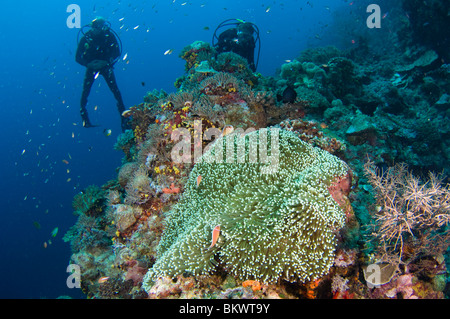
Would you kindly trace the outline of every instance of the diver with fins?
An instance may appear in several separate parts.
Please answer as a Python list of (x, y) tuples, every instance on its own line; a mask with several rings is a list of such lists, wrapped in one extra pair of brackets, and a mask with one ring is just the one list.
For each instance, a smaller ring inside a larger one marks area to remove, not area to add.
[[(87, 128), (98, 126), (92, 124), (89, 119), (86, 107), (91, 89), (94, 82), (98, 75), (102, 75), (115, 98), (117, 102), (117, 108), (121, 118), (121, 126), (123, 133), (128, 127), (128, 120), (121, 115), (125, 110), (125, 108), (122, 97), (118, 87), (114, 73), (114, 65), (118, 60), (122, 53), (122, 44), (120, 39), (116, 32), (111, 29), (110, 23), (101, 17), (97, 17), (89, 24), (81, 28), (78, 34), (78, 44), (76, 54), (76, 62), (87, 68), (84, 79), (80, 105), (80, 110), (83, 126)], [(90, 28), (86, 33), (85, 29), (89, 27)], [(80, 33), (82, 36), (80, 40)]]

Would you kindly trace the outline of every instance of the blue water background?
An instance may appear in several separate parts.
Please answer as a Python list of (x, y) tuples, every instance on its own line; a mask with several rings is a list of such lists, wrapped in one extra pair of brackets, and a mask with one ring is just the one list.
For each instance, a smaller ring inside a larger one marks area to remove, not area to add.
[[(306, 47), (333, 44), (343, 48), (351, 45), (353, 30), (332, 30), (329, 25), (333, 17), (345, 15), (351, 20), (355, 12), (365, 16), (365, 8), (356, 1), (332, 0), (324, 1), (227, 1), (223, 0), (207, 1), (129, 1), (44, 0), (40, 1), (2, 1), (0, 25), (2, 49), (0, 55), (1, 155), (0, 163), (1, 178), (0, 203), (1, 207), (0, 240), (1, 261), (0, 266), (0, 298), (55, 298), (62, 295), (78, 298), (83, 296), (79, 289), (66, 288), (66, 269), (71, 255), (69, 244), (62, 241), (62, 236), (76, 221), (71, 208), (72, 197), (90, 184), (100, 185), (116, 177), (116, 170), (121, 164), (122, 154), (112, 148), (121, 129), (114, 98), (101, 77), (94, 83), (88, 105), (91, 122), (102, 126), (94, 129), (85, 129), (80, 124), (79, 102), (85, 69), (74, 61), (78, 29), (71, 29), (66, 26), (67, 6), (73, 2), (81, 7), (81, 24), (85, 25), (98, 15), (106, 17), (121, 37), (123, 44), (123, 54), (127, 53), (126, 61), (120, 60), (116, 66), (116, 78), (127, 107), (141, 103), (146, 92), (156, 88), (175, 93), (174, 80), (184, 74), (184, 61), (177, 56), (183, 48), (196, 40), (210, 41), (215, 28), (221, 21), (231, 18), (240, 18), (256, 23), (261, 31), (261, 53), (258, 71), (265, 76), (274, 75), (285, 60), (294, 59)], [(103, 135), (103, 128), (111, 128), (113, 132), (108, 138)], [(50, 233), (56, 226), (60, 230), (54, 239)], [(167, 49), (173, 49), (173, 54), (163, 55)], [(35, 221), (41, 225), (40, 230), (33, 225)]]

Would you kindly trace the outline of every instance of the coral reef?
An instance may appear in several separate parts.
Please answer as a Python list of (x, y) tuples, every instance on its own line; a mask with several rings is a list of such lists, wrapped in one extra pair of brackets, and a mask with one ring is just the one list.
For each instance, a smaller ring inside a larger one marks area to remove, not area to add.
[(185, 47), (180, 54), (180, 57), (186, 61), (185, 67), (186, 75), (176, 79), (175, 86), (184, 91), (195, 89), (198, 83), (219, 72), (230, 74), (249, 85), (253, 85), (258, 83), (258, 76), (254, 74), (248, 65), (247, 61), (239, 55), (232, 52), (226, 52), (218, 54), (215, 51), (208, 43), (201, 41), (197, 41)]
[(426, 254), (432, 256), (440, 255), (446, 251), (450, 242), (450, 230), (448, 226), (450, 222), (450, 185), (442, 186), (442, 177), (430, 173), (429, 178), (425, 183), (410, 173), (404, 165), (396, 165), (381, 173), (369, 160), (365, 166), (365, 171), (368, 176), (369, 182), (375, 190), (375, 196), (377, 200), (376, 217), (376, 223), (371, 240), (377, 241), (377, 246), (380, 250), (380, 260), (400, 263), (414, 260), (420, 255)]
[(197, 66), (203, 61), (207, 61), (211, 59), (214, 53), (214, 49), (209, 45), (211, 44), (201, 41), (196, 41), (191, 44), (185, 47), (181, 52), (179, 56), (186, 61), (185, 71), (188, 72), (195, 66)]
[[(301, 281), (315, 279), (327, 273), (332, 264), (336, 242), (336, 232), (345, 225), (345, 214), (330, 192), (334, 183), (340, 178), (350, 179), (348, 166), (328, 153), (313, 147), (302, 141), (292, 133), (277, 129), (265, 131), (256, 131), (241, 137), (237, 133), (218, 140), (194, 167), (187, 182), (184, 195), (170, 213), (164, 233), (159, 246), (159, 258), (146, 276), (144, 285), (149, 292), (152, 280), (160, 276), (174, 276), (187, 272), (193, 274), (205, 274), (215, 269), (218, 262), (215, 257), (219, 258), (221, 266), (240, 279), (253, 279), (272, 282), (282, 278)], [(247, 162), (252, 156), (250, 148), (266, 147), (264, 140), (270, 145), (273, 163)], [(214, 163), (216, 156), (229, 147), (242, 150), (242, 154), (227, 156), (219, 163)], [(216, 246), (210, 247), (212, 229), (220, 224), (220, 237)], [(351, 180), (345, 188), (333, 189), (332, 193), (349, 192)], [(195, 182), (198, 176), (202, 176), (201, 184), (197, 186)], [(274, 148), (279, 139), (279, 150)]]
[(82, 191), (75, 196), (73, 201), (72, 206), (74, 210), (74, 214), (79, 215), (97, 216), (102, 213), (105, 199), (105, 192), (101, 189), (95, 185), (90, 185), (83, 191)]
[[(276, 75), (271, 77), (251, 72), (245, 60), (233, 53), (217, 54), (207, 42), (197, 41), (185, 47), (179, 56), (185, 61), (185, 74), (175, 81), (176, 92), (169, 94), (161, 90), (148, 91), (142, 102), (123, 113), (131, 128), (118, 137), (114, 147), (125, 154), (116, 179), (101, 186), (90, 186), (74, 196), (73, 209), (78, 221), (63, 237), (73, 250), (70, 262), (80, 266), (83, 292), (90, 298), (332, 298), (338, 299), (365, 298), (446, 298), (450, 297), (449, 266), (448, 184), (450, 151), (450, 66), (448, 62), (448, 37), (441, 26), (448, 5), (442, 0), (427, 1), (403, 0), (401, 4), (392, 4), (389, 19), (384, 19), (380, 37), (370, 37), (363, 31), (352, 31), (355, 42), (348, 51), (330, 47), (318, 47), (300, 52), (297, 58), (282, 65)], [(437, 28), (444, 31), (424, 38), (424, 34)]]
[(141, 166), (134, 172), (132, 177), (130, 181), (126, 185), (126, 195), (125, 202), (128, 204), (136, 204), (140, 205), (145, 203), (152, 197), (156, 197), (156, 194), (161, 191), (158, 188), (148, 176), (148, 166)]
[(314, 146), (319, 147), (332, 154), (338, 152), (344, 152), (346, 148), (345, 143), (335, 138), (325, 137), (322, 131), (327, 128), (327, 125), (324, 123), (319, 124), (313, 121), (296, 120), (292, 120), (288, 119), (279, 123), (279, 125), (282, 129), (293, 132), (302, 140)]

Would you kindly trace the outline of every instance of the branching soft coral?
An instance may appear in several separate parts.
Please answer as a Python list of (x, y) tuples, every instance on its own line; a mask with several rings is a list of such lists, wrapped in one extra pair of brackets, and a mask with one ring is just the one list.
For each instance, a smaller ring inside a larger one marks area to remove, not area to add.
[(376, 191), (378, 210), (375, 214), (376, 220), (375, 228), (372, 234), (373, 238), (379, 245), (383, 259), (392, 259), (393, 255), (400, 262), (407, 260), (412, 260), (421, 253), (428, 255), (434, 255), (444, 252), (448, 247), (450, 239), (450, 185), (442, 186), (443, 178), (430, 172), (428, 180), (424, 182), (412, 175), (404, 164), (398, 164), (381, 173), (372, 162), (368, 161), (365, 165), (365, 171), (370, 183)]

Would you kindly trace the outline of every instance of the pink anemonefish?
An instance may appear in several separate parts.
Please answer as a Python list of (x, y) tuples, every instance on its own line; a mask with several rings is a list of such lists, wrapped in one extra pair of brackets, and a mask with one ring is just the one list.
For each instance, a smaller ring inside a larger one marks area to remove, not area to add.
[(104, 277), (100, 277), (98, 280), (98, 283), (101, 284), (106, 282), (107, 280), (108, 282), (109, 277), (107, 276), (102, 276)]
[(218, 225), (213, 229), (212, 234), (212, 242), (209, 248), (210, 248), (214, 247), (219, 237), (220, 233), (220, 225)]

